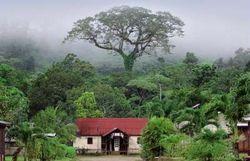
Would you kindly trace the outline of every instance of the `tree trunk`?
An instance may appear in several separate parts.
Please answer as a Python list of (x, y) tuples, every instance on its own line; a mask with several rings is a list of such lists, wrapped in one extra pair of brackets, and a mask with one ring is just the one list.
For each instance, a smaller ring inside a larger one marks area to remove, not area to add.
[(24, 151), (24, 156), (23, 154), (24, 160), (25, 161), (27, 161), (27, 146), (26, 144)]
[(18, 147), (17, 149), (13, 154), (12, 161), (17, 161), (18, 154), (20, 153), (23, 148), (24, 147)]
[(125, 71), (131, 72), (133, 68), (135, 60), (134, 56), (131, 54), (129, 55), (124, 55), (123, 58), (124, 65), (125, 69)]
[(160, 82), (159, 84), (159, 98), (161, 102), (162, 100), (162, 86)]

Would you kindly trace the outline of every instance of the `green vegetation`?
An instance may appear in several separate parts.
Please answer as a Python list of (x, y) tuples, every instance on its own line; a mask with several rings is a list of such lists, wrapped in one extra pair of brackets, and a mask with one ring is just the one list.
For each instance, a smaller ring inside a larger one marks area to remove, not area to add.
[[(183, 21), (167, 12), (153, 13), (149, 10), (137, 7), (132, 8), (123, 6), (77, 21), (74, 27), (65, 40), (80, 39), (87, 40), (100, 48), (115, 52), (123, 58), (125, 70), (114, 69), (108, 65), (103, 70), (97, 70), (92, 64), (79, 58), (71, 52), (63, 59), (56, 62), (49, 66), (49, 61), (43, 64), (35, 63), (41, 58), (37, 54), (36, 46), (32, 43), (26, 45), (21, 43), (13, 46), (11, 40), (4, 45), (0, 44), (1, 55), (0, 60), (0, 119), (10, 121), (13, 125), (7, 134), (17, 140), (19, 146), (12, 160), (16, 161), (18, 154), (24, 148), (24, 154), (22, 160), (35, 160), (48, 161), (75, 157), (75, 150), (68, 144), (75, 139), (76, 128), (74, 124), (75, 119), (81, 117), (146, 117), (150, 120), (141, 137), (142, 151), (141, 156), (146, 160), (151, 160), (155, 157), (163, 156), (170, 157), (178, 157), (189, 160), (223, 161), (236, 160), (237, 156), (233, 148), (233, 140), (227, 137), (220, 127), (221, 123), (227, 124), (232, 134), (237, 134), (236, 123), (241, 120), (244, 115), (250, 113), (250, 51), (241, 48), (237, 50), (235, 56), (227, 60), (220, 58), (213, 63), (205, 63), (197, 58), (196, 53), (188, 52), (185, 57), (171, 63), (166, 62), (164, 56), (154, 60), (158, 63), (146, 64), (136, 71), (132, 69), (136, 60), (146, 54), (153, 55), (156, 48), (165, 48), (164, 53), (168, 53), (171, 46), (168, 41), (170, 37), (182, 35)], [(215, 127), (220, 130), (207, 130), (203, 127)]]
[[(39, 158), (43, 160), (53, 160), (68, 157), (75, 157), (74, 149), (67, 147), (66, 144), (74, 139), (75, 133), (74, 120), (78, 117), (143, 117), (152, 118), (141, 139), (143, 148), (141, 156), (149, 160), (157, 156), (178, 157), (193, 159), (215, 158), (219, 160), (230, 153), (231, 161), (235, 158), (230, 140), (220, 139), (213, 142), (207, 141), (201, 137), (203, 127), (209, 124), (218, 125), (218, 112), (222, 112), (229, 123), (233, 134), (236, 122), (249, 112), (249, 85), (250, 78), (248, 68), (239, 67), (231, 64), (236, 58), (232, 58), (227, 66), (215, 64), (203, 64), (195, 59), (195, 55), (189, 53), (182, 63), (170, 64), (162, 63), (146, 72), (126, 72), (109, 74), (97, 72), (91, 64), (78, 58), (73, 54), (68, 54), (63, 61), (55, 63), (43, 73), (37, 75), (25, 72), (6, 64), (0, 64), (0, 87), (1, 91), (0, 96), (1, 119), (12, 122), (13, 126), (8, 133), (17, 140), (20, 149), (25, 149), (24, 159)], [(45, 134), (55, 134), (55, 138), (48, 138)], [(189, 148), (188, 153), (184, 153), (182, 149)], [(220, 151), (220, 156), (215, 152)], [(202, 145), (207, 148), (198, 147)]]
[(159, 118), (153, 117), (148, 124), (144, 130), (141, 138), (142, 150), (142, 154), (141, 152), (142, 158), (145, 158), (146, 160), (150, 160), (158, 156), (162, 156), (164, 152), (164, 148), (161, 143), (161, 139), (171, 136), (171, 135), (176, 133), (177, 131), (175, 128), (173, 123), (169, 120), (162, 117), (163, 118)]
[(202, 161), (206, 160), (217, 161), (235, 161), (236, 157), (234, 156), (232, 146), (230, 142), (224, 139), (227, 137), (224, 131), (222, 131), (218, 130), (218, 131), (214, 133), (208, 130), (207, 130), (203, 132), (191, 143), (191, 144), (187, 149), (186, 154), (186, 158), (189, 160)]
[[(54, 160), (57, 161), (75, 161), (75, 159), (69, 158), (62, 158), (64, 159)], [(8, 161), (12, 161), (12, 157), (10, 156), (8, 156), (4, 158), (6, 159), (4, 160)], [(23, 157), (19, 157), (17, 161), (23, 161)]]
[(23, 156), (25, 161), (30, 160), (39, 159), (43, 161), (55, 160), (56, 159), (61, 159), (65, 157), (74, 158), (75, 156), (75, 149), (66, 145), (69, 141), (73, 141), (75, 137), (75, 133), (76, 129), (74, 124), (67, 124), (67, 121), (65, 120), (66, 116), (64, 112), (51, 107), (48, 107), (46, 110), (38, 112), (34, 117), (33, 123), (27, 122), (21, 122), (14, 125), (9, 129), (8, 133), (9, 137), (16, 138), (19, 148), (13, 157), (13, 158), (17, 157), (17, 156), (21, 149), (24, 149), (24, 153)]
[(97, 109), (96, 103), (95, 99), (94, 94), (93, 92), (85, 92), (74, 102), (76, 106), (76, 111), (78, 119), (79, 118), (89, 118), (93, 117), (94, 118), (98, 117), (102, 117), (103, 115), (101, 111)]

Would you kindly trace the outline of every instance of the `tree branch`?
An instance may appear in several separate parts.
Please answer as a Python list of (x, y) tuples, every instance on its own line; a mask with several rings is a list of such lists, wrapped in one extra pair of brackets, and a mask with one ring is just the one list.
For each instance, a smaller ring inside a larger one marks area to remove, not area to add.
[(120, 48), (116, 48), (110, 43), (112, 42), (108, 42), (104, 44), (110, 44), (109, 45), (111, 46), (104, 46), (100, 44), (103, 44), (103, 43), (98, 43), (96, 39), (94, 38), (89, 39), (94, 42), (95, 46), (99, 47), (99, 48), (108, 50), (112, 50), (119, 53), (121, 56), (125, 55), (122, 49), (123, 43), (124, 42), (120, 42), (119, 47)]

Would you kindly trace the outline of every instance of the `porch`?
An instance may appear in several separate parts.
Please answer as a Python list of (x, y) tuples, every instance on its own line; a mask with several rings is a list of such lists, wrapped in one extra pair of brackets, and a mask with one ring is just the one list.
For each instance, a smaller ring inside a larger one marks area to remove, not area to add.
[(129, 136), (124, 132), (117, 128), (115, 128), (113, 129), (102, 136), (101, 140), (101, 144), (102, 152), (108, 154), (122, 154), (126, 155), (128, 152), (129, 140)]

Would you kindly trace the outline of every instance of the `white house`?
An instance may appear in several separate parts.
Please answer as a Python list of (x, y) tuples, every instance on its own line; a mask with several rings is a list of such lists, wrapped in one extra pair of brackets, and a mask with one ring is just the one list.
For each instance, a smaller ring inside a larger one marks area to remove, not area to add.
[(87, 153), (102, 153), (111, 154), (115, 153), (120, 154), (125, 154), (138, 153), (140, 149), (139, 138), (141, 135), (143, 128), (147, 125), (148, 120), (144, 118), (80, 118), (75, 122), (78, 128), (78, 132), (77, 137), (73, 144), (74, 147)]

